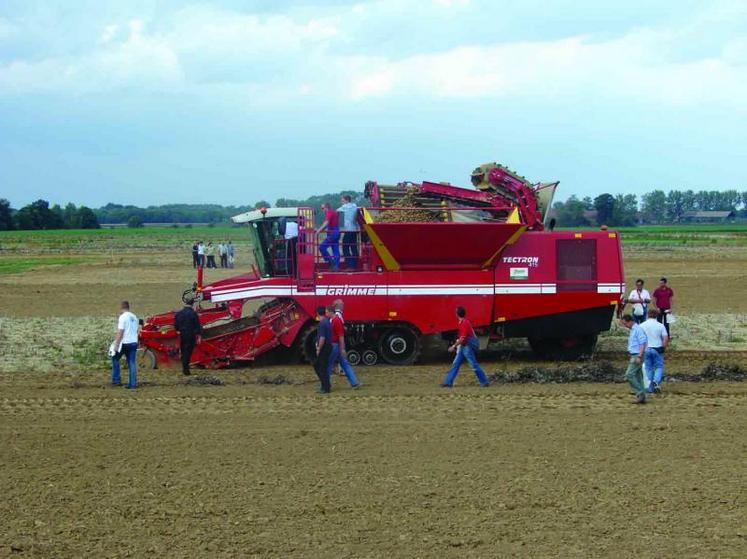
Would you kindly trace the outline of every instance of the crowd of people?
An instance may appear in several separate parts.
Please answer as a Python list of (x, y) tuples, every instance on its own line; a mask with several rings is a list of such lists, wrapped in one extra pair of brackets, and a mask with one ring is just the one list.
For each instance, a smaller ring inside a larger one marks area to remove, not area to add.
[(644, 280), (639, 278), (635, 283), (635, 287), (622, 302), (621, 311), (630, 303), (633, 311), (622, 315), (621, 324), (629, 330), (628, 345), (629, 362), (625, 376), (636, 395), (634, 403), (645, 404), (647, 394), (660, 392), (664, 369), (664, 353), (671, 339), (670, 330), (674, 292), (668, 284), (667, 278), (663, 277), (659, 279), (659, 285), (652, 295), (644, 287)]
[[(635, 395), (634, 404), (646, 404), (648, 394), (660, 393), (664, 370), (664, 352), (671, 341), (666, 316), (671, 313), (674, 293), (668, 285), (666, 278), (661, 278), (660, 283), (652, 298), (644, 287), (644, 281), (639, 279), (629, 297), (622, 301), (621, 312), (629, 303), (633, 308), (632, 313), (622, 313), (621, 325), (629, 331), (627, 347), (629, 359), (625, 375)], [(352, 388), (357, 389), (362, 385), (347, 357), (345, 338), (344, 302), (338, 298), (331, 305), (317, 307), (318, 323), (315, 347), (314, 369), (320, 383), (319, 392), (325, 394), (331, 393), (331, 379), (334, 368), (339, 366)], [(129, 374), (127, 388), (134, 389), (137, 385), (136, 353), (138, 346), (138, 332), (140, 321), (130, 310), (129, 302), (123, 301), (120, 306), (116, 337), (110, 348), (112, 363), (111, 384), (121, 386), (120, 359), (126, 357)], [(457, 326), (457, 339), (448, 349), (456, 355), (441, 385), (451, 389), (464, 361), (469, 362), (482, 388), (490, 385), (488, 377), (477, 361), (476, 355), (479, 348), (479, 341), (463, 307), (458, 305), (455, 310)], [(192, 300), (187, 299), (183, 309), (175, 314), (174, 325), (180, 339), (180, 354), (183, 373), (189, 376), (192, 351), (200, 341), (202, 328)]]
[(193, 243), (191, 251), (193, 267), (217, 268), (216, 259), (216, 254), (219, 258), (220, 268), (233, 268), (235, 264), (235, 248), (232, 241), (220, 242), (216, 247), (210, 240), (206, 243), (200, 240)]

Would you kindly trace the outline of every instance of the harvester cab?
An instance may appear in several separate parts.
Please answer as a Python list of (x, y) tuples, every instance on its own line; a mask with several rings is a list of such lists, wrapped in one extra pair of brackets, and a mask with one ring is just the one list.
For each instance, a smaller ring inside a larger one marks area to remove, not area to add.
[(286, 276), (292, 273), (299, 228), (299, 208), (291, 208), (260, 208), (233, 217), (232, 222), (239, 224), (247, 224), (247, 228), (252, 259), (259, 275), (265, 277)]

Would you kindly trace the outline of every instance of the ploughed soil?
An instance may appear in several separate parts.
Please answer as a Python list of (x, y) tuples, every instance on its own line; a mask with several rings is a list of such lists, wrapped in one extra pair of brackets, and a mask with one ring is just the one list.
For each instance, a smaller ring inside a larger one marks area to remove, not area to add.
[[(335, 377), (332, 395), (318, 396), (310, 367), (276, 366), (224, 371), (196, 371), (190, 384), (175, 371), (142, 371), (143, 386), (135, 392), (106, 386), (106, 373), (0, 373), (0, 557), (154, 556), (185, 557), (741, 557), (747, 556), (747, 437), (747, 382), (670, 382), (646, 406), (635, 406), (625, 384), (497, 384), (481, 389), (467, 368), (453, 390), (439, 388), (443, 363), (403, 368), (359, 368), (364, 388), (352, 391), (342, 377)], [(714, 355), (671, 355), (671, 373), (701, 372)], [(485, 361), (490, 375), (531, 365)], [(736, 367), (747, 367), (745, 354), (724, 356)], [(532, 368), (553, 368), (556, 364), (531, 363)]]

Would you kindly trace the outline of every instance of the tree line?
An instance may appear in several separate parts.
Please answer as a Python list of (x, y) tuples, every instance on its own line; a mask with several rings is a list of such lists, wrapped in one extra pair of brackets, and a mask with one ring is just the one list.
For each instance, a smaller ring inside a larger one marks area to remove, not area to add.
[[(173, 204), (143, 207), (110, 203), (95, 210), (70, 203), (63, 207), (57, 204), (51, 206), (47, 200), (38, 200), (17, 210), (13, 209), (7, 199), (0, 199), (0, 230), (65, 229), (94, 229), (106, 224), (138, 227), (148, 223), (175, 223), (180, 224), (203, 223), (210, 224), (227, 223), (232, 216), (261, 207), (272, 207), (271, 203), (265, 200), (244, 206), (223, 206), (215, 204)], [(603, 193), (594, 198), (572, 196), (553, 205), (554, 216), (559, 226), (581, 226), (599, 224), (614, 226), (632, 226), (640, 223), (663, 224), (681, 222), (687, 212), (716, 210), (733, 211), (742, 217), (747, 217), (747, 193), (734, 190), (720, 191), (673, 191), (654, 190), (641, 196), (640, 201), (636, 195)], [(337, 207), (343, 194), (349, 194), (358, 205), (365, 205), (363, 194), (352, 190), (344, 190), (340, 192), (316, 195), (303, 199), (278, 198), (274, 207), (293, 207), (302, 206), (316, 208), (327, 202)]]
[(594, 198), (570, 196), (567, 200), (553, 203), (553, 214), (559, 226), (584, 226), (593, 224), (615, 226), (633, 226), (639, 224), (672, 224), (682, 222), (688, 212), (707, 211), (728, 211), (747, 219), (747, 191), (739, 192), (735, 190), (715, 191), (674, 190), (667, 192), (660, 190), (654, 190), (642, 195), (640, 199), (634, 194), (623, 194), (613, 195), (605, 192)]
[(14, 211), (7, 199), (0, 199), (0, 230), (30, 230), (53, 229), (99, 229), (100, 225), (94, 210), (86, 206), (77, 207), (71, 203), (67, 204), (64, 208), (57, 204), (50, 207), (49, 202), (41, 199)]
[[(254, 209), (273, 207), (266, 199), (246, 206), (225, 206), (214, 204), (172, 204), (143, 207), (110, 203), (97, 209), (91, 209), (85, 206), (76, 207), (72, 202), (64, 207), (57, 205), (50, 206), (47, 200), (38, 200), (17, 210), (13, 209), (7, 199), (0, 199), (0, 230), (68, 229), (66, 228), (87, 229), (99, 228), (103, 225), (124, 225), (135, 228), (151, 223), (188, 224), (198, 223), (211, 224), (228, 223), (231, 217)], [(341, 192), (317, 195), (304, 199), (294, 199), (280, 198), (275, 202), (274, 207), (295, 207), (300, 206), (318, 208), (322, 203), (329, 202), (334, 206), (339, 205), (342, 194), (350, 194), (356, 202), (363, 205), (363, 193), (347, 190)]]

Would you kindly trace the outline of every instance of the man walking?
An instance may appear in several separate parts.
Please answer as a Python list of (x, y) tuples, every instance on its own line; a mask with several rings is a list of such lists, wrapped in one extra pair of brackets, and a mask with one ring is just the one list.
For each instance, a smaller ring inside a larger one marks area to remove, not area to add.
[(466, 317), (466, 310), (461, 306), (456, 306), (456, 314), (458, 322), (458, 337), (455, 343), (449, 347), (449, 352), (457, 351), (451, 368), (447, 373), (446, 377), (441, 386), (445, 388), (451, 388), (459, 372), (461, 366), (466, 359), (472, 368), (481, 386), (486, 388), (490, 384), (486, 374), (477, 361), (475, 353), (479, 348), (479, 341), (469, 321)]
[(668, 336), (670, 337), (669, 316), (672, 310), (672, 302), (674, 294), (673, 290), (668, 285), (667, 278), (663, 277), (660, 280), (659, 285), (653, 294), (653, 301), (659, 312), (658, 321), (664, 324)]
[(221, 268), (225, 268), (227, 267), (226, 252), (225, 245), (221, 242), (218, 246), (218, 253), (219, 257), (220, 265)]
[(182, 309), (175, 314), (174, 319), (174, 326), (180, 337), (180, 349), (183, 375), (190, 375), (190, 363), (192, 354), (195, 347), (199, 342), (202, 332), (202, 328), (197, 314), (193, 307), (195, 301), (190, 298), (186, 298)]
[(642, 369), (643, 357), (646, 351), (647, 341), (646, 335), (641, 327), (630, 314), (624, 314), (621, 320), (623, 326), (630, 330), (627, 347), (629, 356), (629, 361), (625, 376), (636, 395), (635, 404), (646, 404), (646, 392), (643, 383), (643, 374)]
[(334, 303), (334, 305), (327, 308), (328, 316), (330, 317), (332, 333), (332, 344), (331, 353), (327, 368), (327, 377), (331, 376), (335, 364), (339, 361), (340, 365), (352, 388), (357, 389), (362, 385), (357, 378), (355, 373), (347, 358), (345, 342), (345, 333), (343, 313), (344, 305), (342, 301), (338, 299)]
[(644, 356), (645, 368), (645, 373), (647, 381), (647, 389), (649, 393), (660, 392), (660, 385), (663, 379), (664, 361), (664, 353), (669, 341), (668, 335), (665, 327), (657, 319), (659, 314), (656, 309), (649, 309), (648, 314), (648, 319), (640, 325), (646, 336), (647, 341), (647, 345)]
[(358, 253), (358, 235), (359, 231), (358, 216), (358, 206), (352, 202), (351, 195), (342, 195), (342, 205), (337, 211), (343, 213), (343, 225), (342, 250), (347, 269), (354, 269), (357, 267)]
[(634, 288), (629, 295), (628, 302), (633, 305), (633, 310), (632, 315), (636, 322), (639, 324), (645, 321), (647, 314), (647, 307), (651, 300), (651, 297), (649, 293), (644, 287), (644, 283), (643, 279), (637, 279)]
[(193, 245), (191, 250), (192, 254), (193, 268), (197, 268), (199, 264), (199, 250), (198, 241), (195, 241)]
[(314, 362), (315, 371), (320, 381), (320, 393), (327, 394), (331, 392), (331, 387), (330, 376), (328, 372), (328, 365), (332, 350), (332, 332), (331, 323), (327, 313), (334, 314), (334, 307), (318, 306), (317, 312), (319, 323), (317, 330), (316, 347), (316, 358)]
[[(340, 232), (337, 212), (334, 211), (329, 203), (325, 203), (321, 206), (325, 216), (325, 220), (320, 227), (315, 231), (318, 236), (322, 231), (326, 230), (326, 239), (319, 245), (319, 250), (323, 258), (329, 266), (330, 271), (339, 271), (340, 254), (339, 249)], [(330, 247), (332, 252), (331, 257), (329, 251)]]
[(118, 319), (117, 332), (115, 339), (112, 345), (114, 353), (112, 357), (112, 371), (111, 384), (119, 387), (121, 383), (120, 358), (125, 355), (128, 369), (128, 383), (126, 388), (131, 389), (135, 389), (137, 385), (137, 365), (136, 360), (138, 344), (138, 335), (139, 321), (136, 315), (130, 312), (130, 306), (128, 301), (122, 301), (120, 307), (121, 313)]

